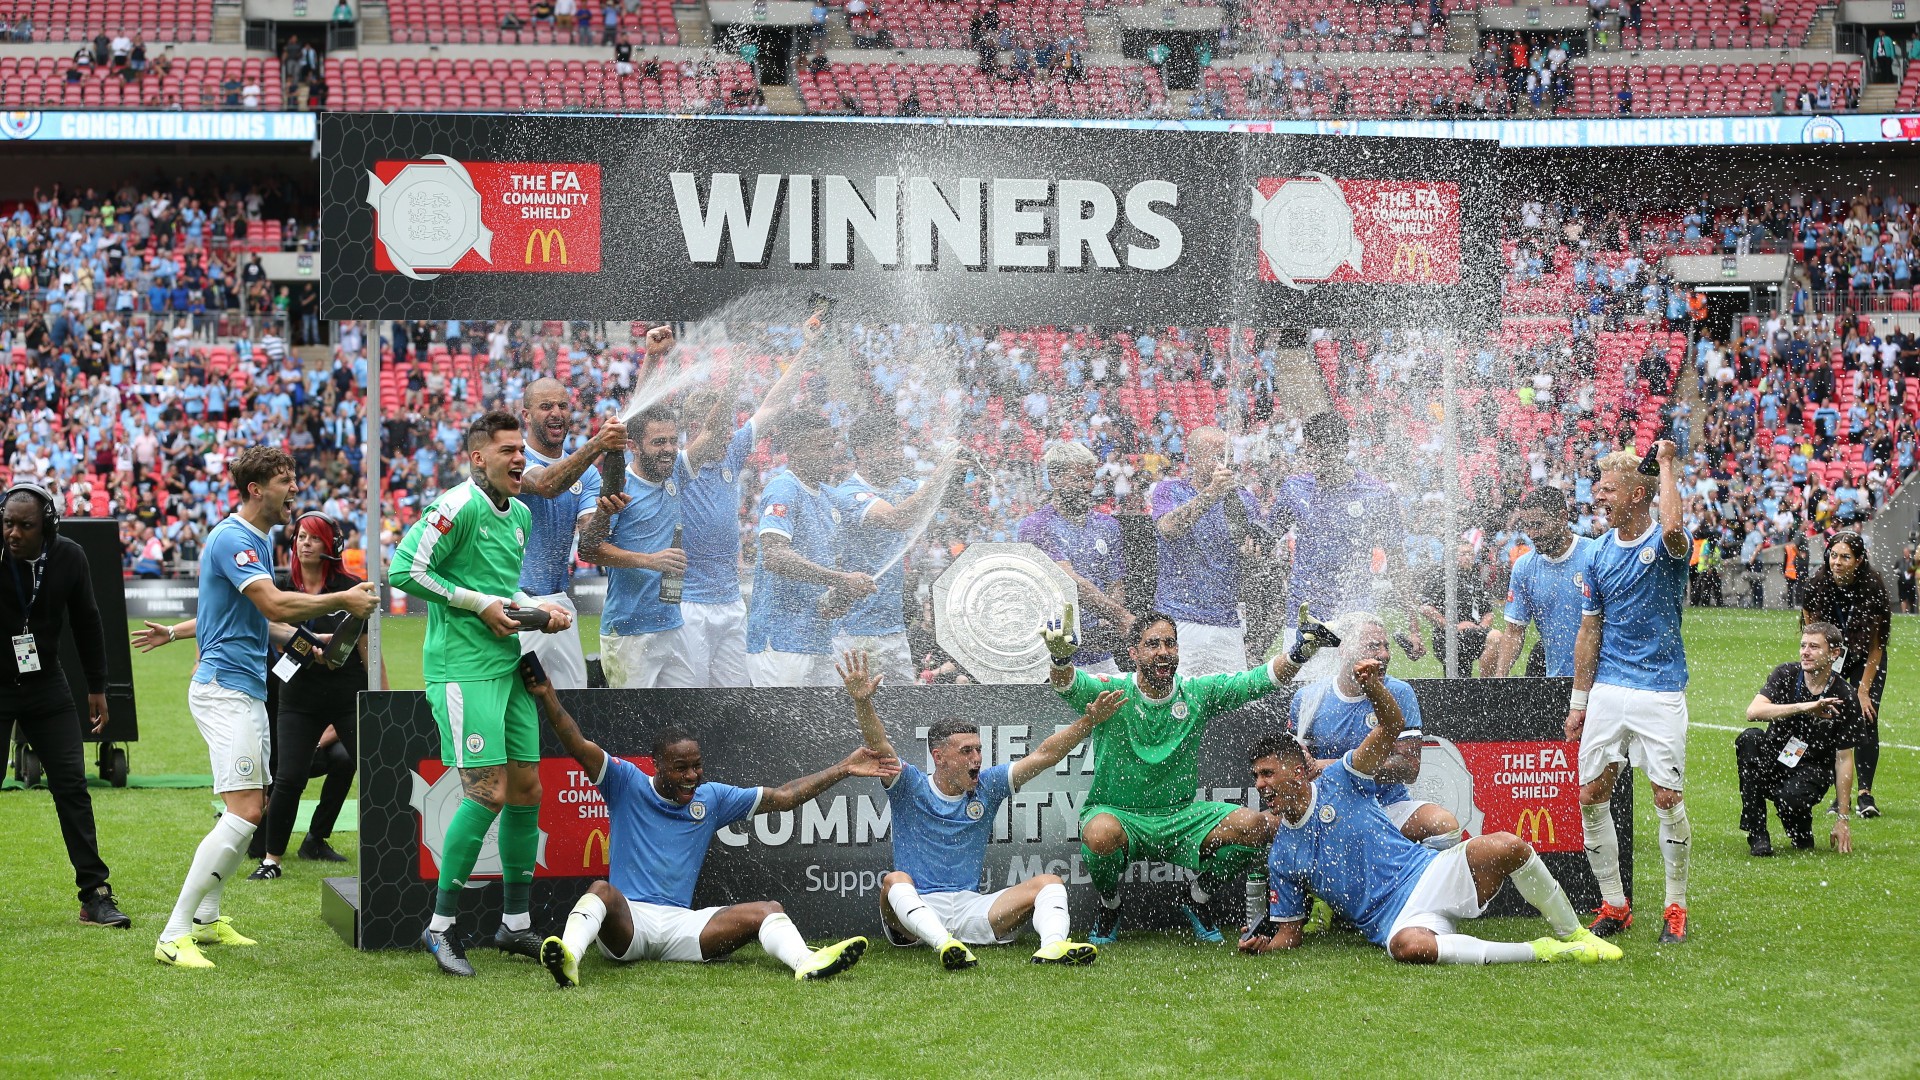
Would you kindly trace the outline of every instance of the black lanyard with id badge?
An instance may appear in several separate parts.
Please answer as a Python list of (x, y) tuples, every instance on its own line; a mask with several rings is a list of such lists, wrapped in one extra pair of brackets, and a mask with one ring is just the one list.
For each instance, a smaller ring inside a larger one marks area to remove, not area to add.
[(30, 613), (42, 580), (46, 560), (44, 554), (30, 563), (31, 568), (23, 580), (21, 572), (21, 560), (8, 559), (12, 577), (20, 602), (22, 617), (20, 632), (11, 636), (18, 674), (40, 673), (42, 666), (35, 637), (30, 628)]

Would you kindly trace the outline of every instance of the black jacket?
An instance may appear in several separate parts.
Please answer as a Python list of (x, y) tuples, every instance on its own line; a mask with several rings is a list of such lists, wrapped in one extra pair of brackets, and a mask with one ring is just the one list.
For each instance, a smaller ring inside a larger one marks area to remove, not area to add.
[[(102, 621), (91, 586), (89, 563), (83, 549), (73, 540), (57, 537), (44, 551), (45, 564), (37, 590), (33, 590), (31, 564), (19, 562), (0, 551), (0, 633), (8, 642), (8, 647), (0, 648), (0, 682), (36, 689), (67, 684), (59, 662), (60, 637), (70, 618), (89, 693), (107, 692), (107, 654)], [(34, 635), (42, 669), (37, 673), (20, 674), (10, 640), (23, 631), (21, 596), (23, 589), (32, 591), (31, 611), (24, 625)]]

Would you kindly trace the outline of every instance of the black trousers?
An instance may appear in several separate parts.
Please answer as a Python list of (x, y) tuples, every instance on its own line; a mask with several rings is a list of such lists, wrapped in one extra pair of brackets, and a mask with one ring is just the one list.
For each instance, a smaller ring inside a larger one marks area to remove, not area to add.
[(1777, 760), (1785, 740), (1775, 738), (1765, 729), (1749, 728), (1736, 737), (1735, 745), (1741, 803), (1740, 828), (1751, 835), (1767, 829), (1767, 801), (1773, 801), (1783, 827), (1791, 838), (1808, 839), (1812, 838), (1812, 811), (1835, 781), (1832, 763), (1803, 758), (1799, 766), (1788, 768)]
[[(356, 760), (352, 712), (313, 713), (281, 706), (277, 717), (273, 751), (273, 786), (264, 821), (264, 851), (285, 856), (308, 779), (325, 776), (318, 805), (309, 824), (308, 837), (324, 840), (330, 836), (354, 777)], [(340, 740), (322, 751), (317, 748), (327, 726), (334, 725)]]
[[(1886, 658), (1884, 656), (1882, 665), (1868, 691), (1869, 698), (1875, 707), (1875, 719), (1869, 723), (1869, 736), (1855, 747), (1856, 791), (1868, 791), (1872, 789), (1879, 759), (1879, 711), (1887, 676)], [(1864, 658), (1858, 669), (1843, 671), (1842, 675), (1853, 685), (1858, 686), (1860, 677), (1864, 674)]]
[(81, 720), (64, 677), (56, 679), (58, 686), (9, 688), (0, 698), (0, 747), (11, 739), (13, 726), (18, 725), (23, 741), (31, 745), (42, 763), (80, 898), (108, 882), (109, 870), (99, 854), (93, 811), (87, 781)]

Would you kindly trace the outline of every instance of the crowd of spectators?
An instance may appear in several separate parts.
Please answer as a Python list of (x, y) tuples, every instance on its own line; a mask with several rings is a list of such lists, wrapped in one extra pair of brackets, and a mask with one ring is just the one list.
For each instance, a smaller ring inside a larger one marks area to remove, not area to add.
[[(815, 395), (837, 416), (884, 408), (899, 416), (926, 470), (938, 445), (961, 444), (978, 464), (910, 557), (924, 604), (932, 578), (967, 542), (1013, 539), (1014, 524), (1048, 498), (1040, 460), (1050, 441), (1074, 438), (1096, 452), (1101, 503), (1123, 515), (1141, 513), (1149, 485), (1182, 469), (1186, 435), (1201, 423), (1226, 426), (1235, 466), (1259, 502), (1298, 467), (1303, 384), (1350, 418), (1356, 454), (1397, 487), (1407, 528), (1405, 561), (1413, 571), (1438, 567), (1447, 549), (1441, 495), (1447, 469), (1459, 468), (1465, 496), (1464, 536), (1491, 591), (1522, 538), (1508, 526), (1512, 508), (1529, 487), (1547, 483), (1568, 491), (1581, 532), (1598, 532), (1591, 488), (1601, 454), (1668, 436), (1680, 443), (1702, 576), (1808, 549), (1808, 535), (1857, 524), (1883, 504), (1915, 462), (1920, 340), (1866, 318), (1818, 310), (1804, 285), (1778, 314), (1738, 319), (1728, 334), (1660, 267), (1663, 255), (1753, 243), (1792, 250), (1804, 267), (1903, 257), (1915, 210), (1897, 195), (1866, 193), (1670, 208), (1516, 200), (1507, 227), (1506, 319), (1498, 332), (1469, 338), (1434, 329), (1233, 336), (1223, 329), (835, 324), (808, 349)], [(387, 550), (435, 494), (462, 479), (458, 439), (467, 416), (489, 405), (515, 408), (532, 378), (551, 373), (575, 389), (582, 414), (610, 415), (651, 372), (607, 325), (511, 322), (339, 324), (337, 346), (300, 355), (297, 345), (323, 342), (317, 319), (225, 320), (192, 304), (255, 288), (211, 239), (226, 226), (301, 209), (284, 186), (173, 181), (109, 192), (49, 190), (7, 213), (3, 259), (11, 306), (0, 339), (4, 463), (10, 476), (52, 479), (70, 513), (120, 516), (128, 533), (128, 572), (155, 577), (191, 567), (205, 532), (233, 501), (223, 464), (238, 445), (262, 441), (286, 444), (302, 466), (302, 501), (343, 520), (355, 539), (365, 530), (361, 437), (370, 359), (383, 357), (382, 469), (390, 499), (378, 528)], [(687, 330), (674, 364), (709, 361), (745, 416), (803, 343), (797, 324), (779, 318)], [(1450, 349), (1459, 361), (1455, 448), (1443, 439), (1439, 369)], [(172, 300), (191, 268), (204, 268), (183, 312)], [(1560, 307), (1519, 311), (1543, 291), (1562, 296)], [(762, 478), (777, 464), (762, 445), (750, 475)], [(1729, 590), (1704, 601), (1747, 602)]]

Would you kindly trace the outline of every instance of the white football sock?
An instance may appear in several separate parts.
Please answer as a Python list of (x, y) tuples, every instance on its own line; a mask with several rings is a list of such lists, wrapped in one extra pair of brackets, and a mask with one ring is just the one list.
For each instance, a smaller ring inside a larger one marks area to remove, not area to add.
[(455, 916), (436, 914), (430, 916), (429, 930), (436, 932), (444, 932), (452, 928), (455, 922)]
[(1659, 836), (1665, 871), (1666, 893), (1666, 904), (1685, 906), (1689, 874), (1691, 829), (1686, 807), (1683, 801), (1670, 809), (1656, 809), (1659, 825)]
[(583, 957), (587, 948), (596, 940), (607, 913), (605, 904), (598, 895), (588, 892), (577, 901), (569, 915), (562, 933), (562, 941), (575, 958)]
[(1582, 806), (1586, 855), (1605, 902), (1615, 906), (1625, 906), (1627, 901), (1620, 873), (1618, 838), (1608, 802)]
[(783, 912), (776, 912), (765, 919), (759, 928), (758, 941), (768, 953), (795, 971), (800, 971), (812, 961), (813, 954), (788, 916)]
[(1490, 942), (1460, 934), (1437, 934), (1438, 963), (1454, 965), (1481, 965), (1503, 963), (1535, 962), (1538, 958), (1531, 945), (1526, 943)]
[(502, 927), (511, 932), (523, 931), (531, 928), (530, 912), (523, 912), (515, 914), (502, 914)]
[(936, 913), (926, 906), (914, 886), (905, 881), (889, 887), (886, 896), (889, 907), (900, 922), (911, 934), (930, 947), (937, 948), (945, 943), (950, 934)]
[(203, 903), (212, 892), (211, 914), (204, 922), (218, 918), (219, 888), (238, 865), (256, 828), (254, 824), (230, 813), (222, 813), (210, 831), (198, 846), (176, 902), (160, 940), (169, 941), (191, 932), (195, 915), (207, 910)]
[(1068, 937), (1070, 926), (1067, 894), (1063, 884), (1054, 883), (1043, 886), (1036, 897), (1032, 920), (1034, 928), (1039, 934), (1043, 948)]
[(1510, 876), (1519, 893), (1544, 916), (1555, 936), (1564, 938), (1580, 929), (1580, 922), (1562, 888), (1537, 853)]
[(195, 912), (194, 919), (196, 923), (210, 923), (219, 919), (221, 902), (225, 885), (237, 870), (247, 847), (258, 825), (232, 815), (223, 813), (222, 820), (232, 816), (235, 828), (245, 829), (246, 837), (223, 851), (220, 862), (215, 868), (218, 875), (213, 886), (202, 898)]
[(1117, 892), (1110, 896), (1103, 894), (1099, 894), (1099, 900), (1102, 906), (1108, 909), (1118, 909), (1121, 905), (1120, 897)]

